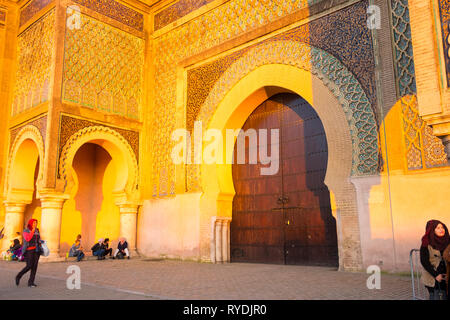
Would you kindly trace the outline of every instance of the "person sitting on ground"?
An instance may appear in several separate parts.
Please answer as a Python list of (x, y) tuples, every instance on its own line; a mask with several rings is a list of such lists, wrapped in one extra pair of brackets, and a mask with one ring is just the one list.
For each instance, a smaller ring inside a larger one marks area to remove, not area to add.
[[(17, 250), (15, 254), (17, 258), (18, 261), (25, 261), (24, 257), (21, 250), (19, 250)], [(21, 241), (22, 239), (22, 237), (21, 232), (16, 232), (16, 234), (14, 238), (13, 237), (13, 242), (16, 238), (19, 242), (21, 247), (19, 248), (21, 249), (22, 245)]]
[(424, 270), (421, 279), (430, 294), (430, 300), (446, 300), (446, 266), (443, 257), (443, 252), (449, 244), (450, 239), (447, 227), (441, 222), (437, 220), (431, 220), (427, 222), (425, 235), (422, 238), (422, 244), (420, 250), (420, 260)]
[(124, 257), (126, 256), (128, 260), (130, 257), (128, 248), (128, 244), (125, 238), (121, 237), (119, 240), (118, 246), (114, 254), (113, 258), (114, 260), (119, 253)]
[(10, 247), (8, 251), (8, 253), (11, 255), (11, 259), (15, 261), (19, 260), (19, 258), (21, 255), (22, 247), (19, 240), (17, 238), (13, 240), (13, 244)]
[(112, 256), (112, 248), (109, 248), (109, 238), (105, 238), (104, 242), (103, 243), (105, 251), (104, 256), (107, 256), (109, 253), (110, 259)]
[(93, 256), (97, 256), (97, 260), (104, 260), (105, 258), (104, 256), (106, 251), (103, 242), (103, 238), (102, 238), (98, 240), (98, 242), (91, 248), (93, 255)]
[(80, 241), (77, 236), (77, 240), (75, 240), (75, 242), (72, 246), (69, 252), (69, 257), (76, 257), (78, 262), (82, 260), (85, 255), (83, 252), (83, 249)]

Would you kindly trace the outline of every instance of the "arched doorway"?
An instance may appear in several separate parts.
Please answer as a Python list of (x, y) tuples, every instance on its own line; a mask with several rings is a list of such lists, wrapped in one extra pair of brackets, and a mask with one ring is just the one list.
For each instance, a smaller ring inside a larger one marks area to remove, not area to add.
[(91, 126), (82, 129), (72, 135), (64, 145), (59, 162), (59, 170), (60, 178), (58, 182), (63, 192), (70, 193), (68, 200), (64, 203), (62, 224), (60, 231), (61, 237), (57, 240), (63, 252), (69, 248), (78, 233), (82, 233), (82, 243), (85, 248), (90, 248), (95, 240), (108, 237), (112, 241), (111, 246), (115, 245), (114, 240), (121, 236), (126, 237), (131, 255), (136, 255), (136, 237), (137, 213), (140, 205), (138, 183), (138, 167), (136, 158), (132, 148), (126, 139), (118, 131), (102, 126)]
[(4, 203), (5, 207), (5, 237), (2, 244), (3, 250), (9, 247), (11, 238), (21, 238), (17, 233), (21, 234), (27, 219), (33, 217), (37, 219), (40, 211), (37, 198), (38, 186), (42, 180), (43, 171), (44, 143), (41, 135), (38, 129), (32, 125), (27, 125), (18, 132), (12, 144), (8, 158), (8, 163), (5, 182), (5, 199)]
[(76, 152), (72, 163), (71, 170), (72, 178), (66, 189), (70, 194), (70, 198), (64, 205), (62, 214), (61, 233), (61, 252), (67, 252), (78, 234), (82, 234), (82, 243), (86, 251), (97, 242), (98, 238), (110, 238), (113, 246), (119, 235), (120, 221), (119, 208), (114, 204), (113, 188), (117, 175), (117, 163), (113, 161), (111, 155), (102, 147), (94, 143), (85, 143)]
[[(308, 102), (296, 94), (280, 93), (268, 99), (258, 106), (249, 117), (242, 128), (245, 132), (249, 129), (267, 129), (270, 137), (270, 129), (279, 129), (279, 170), (275, 175), (265, 176), (260, 173), (261, 164), (238, 163), (234, 162), (232, 169), (234, 187), (236, 192), (233, 203), (230, 244), (231, 262), (247, 262), (338, 266), (338, 256), (336, 222), (332, 214), (329, 191), (324, 182), (327, 168), (328, 149), (325, 131), (320, 118)], [(237, 149), (237, 144), (235, 144), (235, 156)]]

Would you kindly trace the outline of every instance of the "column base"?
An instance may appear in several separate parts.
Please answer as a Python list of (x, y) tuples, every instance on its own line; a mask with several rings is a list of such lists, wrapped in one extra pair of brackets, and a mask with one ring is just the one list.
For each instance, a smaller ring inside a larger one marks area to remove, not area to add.
[(129, 249), (130, 257), (130, 258), (137, 257), (141, 257), (141, 256), (137, 250), (138, 249), (131, 249), (130, 251)]

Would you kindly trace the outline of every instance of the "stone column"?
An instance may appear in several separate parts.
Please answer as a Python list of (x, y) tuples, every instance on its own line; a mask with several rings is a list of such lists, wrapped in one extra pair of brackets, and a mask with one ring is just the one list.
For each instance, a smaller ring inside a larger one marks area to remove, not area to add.
[(230, 225), (230, 221), (229, 219), (225, 219), (223, 220), (222, 221), (222, 258), (223, 262), (230, 262), (230, 256), (229, 252), (230, 246), (230, 231), (229, 233)]
[(14, 202), (4, 201), (5, 209), (5, 223), (4, 236), (2, 244), (2, 252), (8, 249), (10, 245), (10, 241), (16, 236), (16, 232), (20, 232), (20, 239), (21, 239), (24, 226), (24, 213), (27, 203)]
[(120, 212), (120, 236), (125, 237), (128, 244), (128, 248), (130, 252), (130, 255), (134, 256), (138, 255), (136, 248), (137, 230), (137, 216), (139, 205), (135, 204), (125, 203), (121, 203), (123, 204), (118, 204)]
[(41, 220), (38, 225), (41, 239), (47, 241), (47, 245), (50, 251), (50, 255), (47, 257), (41, 257), (42, 259), (49, 260), (58, 260), (60, 257), (60, 245), (61, 223), (62, 210), (64, 202), (70, 198), (71, 196), (56, 192), (46, 192), (40, 194), (39, 198), (41, 202)]
[(211, 263), (223, 263), (230, 262), (230, 226), (231, 218), (223, 217), (212, 217), (212, 228), (211, 251)]
[(216, 221), (215, 232), (215, 236), (216, 242), (215, 240), (216, 258), (216, 263), (221, 263), (223, 262), (222, 249), (222, 220), (217, 219)]

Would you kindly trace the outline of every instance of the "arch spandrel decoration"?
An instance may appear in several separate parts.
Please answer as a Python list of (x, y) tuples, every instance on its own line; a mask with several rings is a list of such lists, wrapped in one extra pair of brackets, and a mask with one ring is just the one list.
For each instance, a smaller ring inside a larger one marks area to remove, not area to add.
[(126, 170), (126, 176), (122, 177), (124, 181), (122, 190), (115, 191), (125, 192), (128, 198), (136, 195), (139, 176), (137, 159), (132, 148), (126, 139), (118, 132), (108, 127), (100, 126), (89, 126), (78, 131), (72, 135), (64, 145), (60, 156), (59, 167), (59, 175), (64, 183), (64, 190), (67, 185), (67, 181), (72, 178), (68, 173), (75, 155), (78, 150), (83, 144), (91, 142), (98, 144), (105, 148), (111, 155), (115, 159), (122, 163)]
[(366, 94), (355, 77), (338, 59), (325, 51), (306, 44), (293, 41), (273, 41), (254, 47), (229, 67), (214, 86), (203, 105), (197, 118), (203, 122), (203, 126), (206, 128), (214, 113), (215, 109), (237, 82), (254, 70), (261, 66), (271, 64), (283, 64), (293, 66), (310, 72), (318, 77), (330, 90), (340, 103), (346, 115), (352, 139), (353, 156), (352, 163), (352, 176), (377, 174), (379, 153), (377, 124), (375, 115)]
[(37, 182), (38, 184), (42, 183), (44, 170), (44, 163), (45, 147), (43, 138), (40, 131), (36, 126), (32, 125), (26, 125), (15, 135), (14, 140), (11, 144), (10, 153), (8, 160), (7, 168), (6, 173), (6, 182), (4, 188), (5, 195), (9, 196), (8, 195), (11, 190), (11, 177), (14, 161), (18, 152), (20, 147), (24, 141), (28, 140), (32, 140), (35, 144), (37, 148), (40, 161), (39, 162), (39, 169)]

